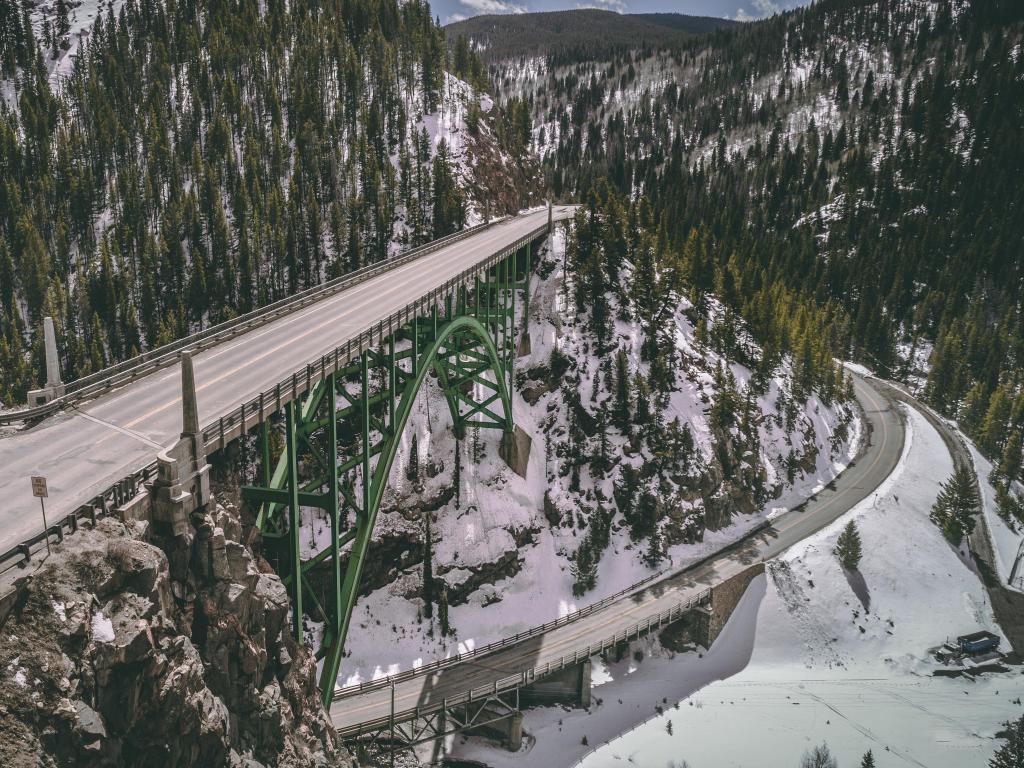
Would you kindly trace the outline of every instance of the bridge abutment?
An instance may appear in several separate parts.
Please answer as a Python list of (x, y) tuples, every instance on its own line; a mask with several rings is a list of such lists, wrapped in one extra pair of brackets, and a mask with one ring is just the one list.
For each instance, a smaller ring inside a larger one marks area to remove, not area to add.
[(576, 708), (589, 709), (591, 705), (592, 662), (589, 658), (579, 664), (567, 667), (543, 678), (522, 689), (520, 693), (521, 706), (549, 705), (554, 703), (567, 704)]
[(527, 474), (532, 438), (523, 429), (516, 425), (513, 430), (503, 432), (498, 454), (516, 474), (525, 479)]

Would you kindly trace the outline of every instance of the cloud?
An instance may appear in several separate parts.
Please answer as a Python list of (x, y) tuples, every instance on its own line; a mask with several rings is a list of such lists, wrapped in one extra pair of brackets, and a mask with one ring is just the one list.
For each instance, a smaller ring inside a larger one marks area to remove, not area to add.
[(466, 15), (459, 13), (452, 13), (447, 19), (445, 23), (450, 24), (462, 21), (468, 18)]
[(624, 0), (593, 0), (593, 2), (579, 3), (576, 6), (577, 9), (592, 9), (612, 11), (619, 13), (625, 13), (627, 10), (627, 6)]
[(736, 21), (745, 22), (751, 21), (780, 13), (782, 12), (782, 8), (772, 0), (752, 0), (752, 10), (748, 11), (747, 8), (741, 7), (738, 10), (734, 18)]
[(525, 6), (503, 0), (459, 0), (462, 5), (475, 12), (481, 14), (512, 14), (525, 13), (527, 9)]

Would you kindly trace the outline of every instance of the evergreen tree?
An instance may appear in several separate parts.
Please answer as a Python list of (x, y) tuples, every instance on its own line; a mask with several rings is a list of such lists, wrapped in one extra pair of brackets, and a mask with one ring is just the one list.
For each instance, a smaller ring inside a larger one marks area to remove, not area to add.
[(1020, 716), (1015, 722), (1007, 723), (1006, 743), (999, 747), (989, 762), (990, 768), (1024, 768), (1024, 716)]
[(854, 521), (850, 520), (844, 528), (837, 540), (834, 551), (842, 567), (848, 570), (857, 570), (862, 554), (862, 548), (860, 536)]
[(952, 477), (941, 485), (941, 490), (931, 510), (930, 517), (941, 529), (948, 540), (955, 546), (959, 545), (963, 539), (973, 531), (975, 524), (975, 517), (980, 511), (981, 505), (973, 470), (965, 465), (961, 465), (955, 471)]
[(415, 483), (419, 480), (419, 467), (418, 434), (414, 432), (410, 442), (410, 455), (406, 475), (409, 480)]
[(422, 596), (424, 604), (424, 614), (429, 618), (433, 616), (433, 604), (435, 600), (436, 587), (433, 572), (433, 564), (432, 560), (433, 552), (430, 513), (427, 513), (424, 517), (423, 558), (423, 577)]
[(573, 595), (579, 597), (595, 587), (596, 581), (596, 576), (598, 561), (595, 555), (590, 537), (586, 535), (572, 556), (571, 570), (574, 579), (573, 584)]
[(451, 633), (451, 629), (449, 621), (448, 584), (442, 580), (438, 596), (438, 617), (439, 627), (442, 637), (448, 637)]
[(861, 763), (860, 768), (875, 768), (876, 764), (871, 750), (869, 750), (863, 755)]

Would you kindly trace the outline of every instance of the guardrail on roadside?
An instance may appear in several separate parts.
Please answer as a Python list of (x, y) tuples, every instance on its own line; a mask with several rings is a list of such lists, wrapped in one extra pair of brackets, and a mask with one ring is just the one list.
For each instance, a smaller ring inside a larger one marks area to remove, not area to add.
[[(546, 233), (548, 228), (546, 221), (499, 252), (493, 254), (429, 291), (416, 301), (407, 305), (345, 343), (266, 390), (231, 413), (204, 427), (203, 437), (207, 452), (217, 451), (259, 421), (248, 421), (251, 415), (263, 420), (285, 404), (305, 393), (323, 378), (340, 368), (373, 344), (375, 338), (379, 340), (416, 317), (426, 317), (433, 306), (454, 289)], [(15, 567), (25, 565), (43, 548), (51, 536), (61, 540), (66, 533), (77, 529), (79, 521), (86, 519), (93, 521), (113, 513), (119, 506), (132, 498), (156, 475), (156, 462), (153, 461), (119, 481), (35, 535), (0, 554), (0, 576)], [(460, 239), (496, 223), (458, 232)], [(427, 252), (420, 251), (414, 255), (406, 254), (404, 264)], [(401, 265), (392, 259), (386, 263), (390, 269)], [(336, 286), (333, 293), (343, 289)], [(18, 413), (24, 418), (25, 411)]]
[(0, 414), (0, 426), (41, 418), (71, 404), (91, 397), (177, 362), (183, 350), (198, 351), (232, 338), (343, 290), (350, 288), (378, 275), (409, 263), (423, 256), (488, 229), (504, 218), (495, 218), (491, 222), (474, 226), (408, 250), (393, 258), (367, 266), (211, 327), (80, 378), (66, 385), (64, 395), (43, 405)]
[(573, 666), (620, 643), (639, 638), (652, 630), (673, 622), (685, 613), (706, 601), (710, 595), (711, 589), (707, 588), (696, 596), (675, 604), (655, 615), (634, 623), (625, 629), (562, 656), (555, 660), (512, 675), (505, 676), (489, 684), (473, 688), (456, 695), (387, 716), (377, 718), (354, 725), (337, 729), (338, 735), (345, 740), (357, 739), (363, 734), (376, 734), (393, 723), (429, 715), (459, 705), (507, 691), (528, 686), (537, 680), (566, 667)]

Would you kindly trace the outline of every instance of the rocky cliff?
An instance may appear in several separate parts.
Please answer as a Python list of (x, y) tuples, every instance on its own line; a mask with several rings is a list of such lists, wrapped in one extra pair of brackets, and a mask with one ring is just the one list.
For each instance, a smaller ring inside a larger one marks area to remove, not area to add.
[(188, 535), (163, 539), (144, 524), (107, 519), (66, 539), (27, 580), (16, 606), (0, 631), (0, 764), (7, 766), (247, 766), (351, 766), (318, 699), (315, 662), (310, 652), (290, 639), (287, 591), (275, 573), (243, 543), (242, 526), (235, 508), (218, 505), (214, 511), (193, 514)]

